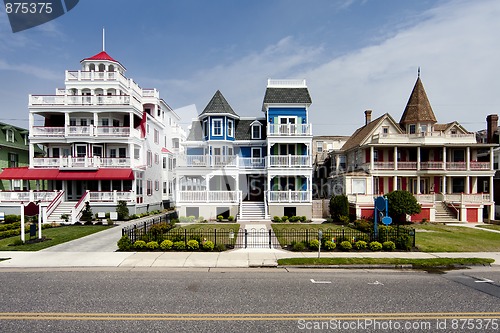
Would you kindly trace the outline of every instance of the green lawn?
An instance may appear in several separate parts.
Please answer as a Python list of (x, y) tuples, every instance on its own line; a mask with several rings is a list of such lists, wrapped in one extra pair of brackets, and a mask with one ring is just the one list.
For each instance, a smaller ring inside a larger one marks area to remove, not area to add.
[(500, 225), (486, 224), (488, 225), (483, 225), (477, 227), (482, 228), (496, 230), (500, 231)]
[(494, 262), (494, 259), (482, 258), (443, 258), (421, 259), (386, 258), (287, 258), (278, 260), (278, 265), (408, 265), (412, 264), (414, 268), (449, 267), (453, 267), (459, 265), (487, 265)]
[[(42, 236), (46, 237), (48, 240), (42, 242), (15, 246), (8, 246), (14, 243), (15, 240), (20, 239), (20, 236), (11, 237), (0, 240), (0, 251), (36, 251), (69, 241), (89, 235), (110, 228), (109, 226), (97, 225), (93, 226), (66, 226), (44, 229), (42, 231)], [(29, 234), (26, 235), (26, 240), (29, 240)]]
[(459, 227), (440, 225), (424, 224), (412, 226), (416, 229), (416, 245), (419, 250), (425, 252), (496, 252), (500, 251), (500, 233), (495, 233), (482, 230), (479, 228), (474, 229), (465, 227)]
[(179, 229), (194, 230), (214, 230), (212, 229), (223, 230), (221, 229), (227, 230), (231, 229), (235, 232), (239, 229), (240, 225), (236, 223), (222, 223), (214, 224), (200, 223), (196, 223), (194, 224), (189, 224), (181, 226), (177, 225), (176, 226), (173, 230)]

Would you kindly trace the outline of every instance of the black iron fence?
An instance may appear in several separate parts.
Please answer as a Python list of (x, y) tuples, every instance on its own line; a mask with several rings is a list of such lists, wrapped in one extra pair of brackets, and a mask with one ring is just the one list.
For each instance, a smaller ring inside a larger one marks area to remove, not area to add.
[(170, 224), (172, 220), (177, 218), (177, 212), (173, 211), (174, 212), (169, 212), (164, 215), (153, 217), (122, 228), (122, 236), (127, 235), (132, 242), (143, 239), (148, 237), (148, 233), (151, 229), (152, 226), (158, 224), (162, 223), (166, 223)]

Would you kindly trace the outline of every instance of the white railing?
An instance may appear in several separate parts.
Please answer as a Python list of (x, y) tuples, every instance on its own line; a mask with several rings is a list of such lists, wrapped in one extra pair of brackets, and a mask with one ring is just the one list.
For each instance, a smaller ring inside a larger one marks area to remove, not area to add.
[(33, 167), (38, 168), (91, 168), (108, 167), (131, 168), (131, 158), (112, 158), (90, 157), (66, 157), (52, 158), (33, 158)]
[(395, 166), (395, 163), (393, 162), (374, 162), (374, 170), (394, 170)]
[(306, 155), (273, 155), (268, 157), (269, 159), (269, 166), (272, 167), (311, 167), (311, 160), (310, 156)]
[(67, 126), (67, 130), (66, 135), (69, 136), (93, 136), (93, 126)]
[(46, 217), (50, 216), (52, 213), (63, 200), (64, 198), (64, 191), (60, 190), (62, 191), (57, 192), (54, 198), (47, 207), (46, 212)]
[(236, 167), (238, 164), (238, 160), (237, 155), (230, 155), (226, 156), (220, 155), (213, 156), (209, 155), (184, 155), (178, 159), (178, 166), (193, 167)]
[(53, 137), (64, 137), (65, 135), (65, 127), (52, 127), (34, 126), (31, 131), (30, 134), (32, 136)]
[(491, 197), (489, 193), (481, 193), (467, 194), (462, 193), (458, 194), (443, 194), (443, 201), (447, 202), (462, 203), (482, 203), (489, 202), (491, 201)]
[(235, 203), (239, 203), (239, 191), (211, 191), (177, 191), (177, 200), (180, 202), (185, 202), (189, 203), (202, 202), (210, 203), (214, 202)]
[(120, 73), (115, 71), (102, 71), (104, 72), (96, 71), (66, 71), (66, 78), (65, 76), (66, 81), (97, 81), (101, 80), (108, 81), (118, 81), (126, 85), (128, 80)]
[(374, 204), (374, 197), (376, 196), (369, 194), (349, 194), (347, 195), (349, 203), (354, 203), (358, 204), (363, 203), (367, 203)]
[(159, 94), (157, 90), (155, 89), (143, 89), (143, 94), (142, 92), (143, 97), (152, 97), (159, 98)]
[(416, 170), (417, 168), (417, 162), (413, 162), (399, 161), (401, 162), (397, 162), (398, 169), (401, 170)]
[(446, 166), (447, 170), (466, 170), (466, 162), (446, 162)]
[(108, 95), (104, 96), (78, 95), (29, 95), (29, 104), (34, 106), (39, 105), (46, 105), (50, 106), (55, 105), (114, 105), (131, 105), (132, 100), (129, 95)]
[(133, 202), (135, 197), (133, 191), (91, 191), (89, 194), (89, 199), (91, 203), (98, 203), (107, 202), (118, 203), (118, 201), (122, 201)]
[(262, 169), (266, 167), (266, 158), (262, 157), (258, 158), (247, 158), (239, 157), (238, 160), (239, 167), (245, 169)]
[(101, 126), (97, 126), (94, 131), (95, 135), (98, 136), (103, 136), (122, 137), (126, 137), (130, 136), (130, 128), (128, 127), (121, 127)]
[(414, 194), (414, 196), (419, 203), (433, 203), (435, 200), (435, 195), (433, 194)]
[(267, 135), (270, 136), (307, 136), (312, 135), (312, 124), (269, 124), (267, 128)]
[(290, 191), (268, 191), (268, 201), (272, 203), (293, 203), (291, 202), (300, 203), (311, 202), (311, 191), (294, 191), (288, 190)]
[(34, 137), (54, 137), (77, 136), (97, 136), (120, 137), (129, 137), (131, 132), (129, 127), (122, 127), (100, 126), (96, 126), (90, 125), (88, 126), (76, 126), (54, 127), (50, 127), (34, 126), (30, 134)]
[(438, 161), (429, 161), (427, 162), (421, 162), (420, 165), (420, 169), (425, 170), (443, 170), (444, 168), (444, 162)]
[(268, 79), (268, 82), (267, 87), (270, 88), (284, 88), (289, 87), (298, 88), (302, 87), (305, 88), (307, 87), (305, 79)]
[(0, 202), (24, 202), (24, 203), (41, 201), (42, 202), (49, 202), (53, 200), (59, 192), (51, 191), (35, 191), (31, 190), (29, 191), (0, 191)]
[(489, 162), (485, 162), (471, 161), (470, 164), (470, 169), (473, 170), (490, 170), (491, 168), (491, 163)]
[(71, 223), (74, 223), (78, 221), (82, 215), (83, 210), (87, 201), (89, 201), (89, 192), (87, 189), (86, 191), (82, 196), (75, 206), (72, 208), (71, 217)]

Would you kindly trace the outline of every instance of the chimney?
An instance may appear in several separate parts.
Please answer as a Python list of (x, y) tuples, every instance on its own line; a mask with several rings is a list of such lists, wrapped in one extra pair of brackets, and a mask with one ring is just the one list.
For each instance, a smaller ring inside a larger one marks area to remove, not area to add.
[(497, 132), (498, 124), (498, 115), (494, 114), (492, 114), (487, 116), (486, 120), (487, 124), (487, 143), (494, 143), (494, 137), (496, 130)]
[(371, 122), (371, 118), (372, 110), (365, 110), (365, 125), (369, 124)]

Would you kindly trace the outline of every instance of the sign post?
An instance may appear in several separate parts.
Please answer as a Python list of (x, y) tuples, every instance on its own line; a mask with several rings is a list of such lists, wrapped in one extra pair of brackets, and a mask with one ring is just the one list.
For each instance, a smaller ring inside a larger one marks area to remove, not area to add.
[(318, 239), (319, 243), (318, 248), (318, 258), (320, 258), (321, 248), (322, 232), (321, 228), (319, 231), (318, 229)]

